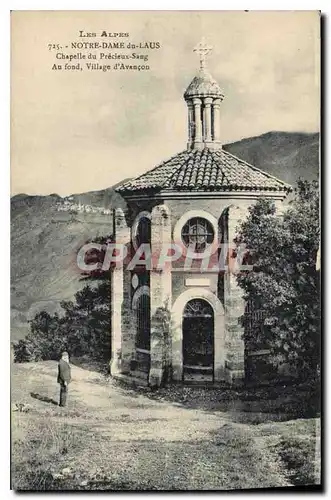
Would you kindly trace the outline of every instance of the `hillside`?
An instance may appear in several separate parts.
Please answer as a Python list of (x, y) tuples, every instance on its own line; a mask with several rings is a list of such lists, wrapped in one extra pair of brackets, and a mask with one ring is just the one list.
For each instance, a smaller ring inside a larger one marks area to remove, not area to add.
[(224, 149), (259, 168), (292, 185), (294, 185), (299, 177), (309, 180), (318, 179), (319, 173), (319, 133), (310, 134), (302, 133), (270, 132), (259, 136), (245, 139), (224, 146)]
[[(58, 212), (55, 204), (62, 199), (58, 195), (40, 196), (17, 195), (12, 198), (11, 203), (11, 322), (12, 340), (24, 337), (28, 331), (27, 320), (32, 318), (36, 312), (44, 309), (51, 313), (61, 310), (60, 305), (60, 300), (72, 300), (75, 294), (84, 284), (79, 270), (76, 265), (75, 257), (78, 250), (86, 241), (98, 236), (107, 236), (112, 234), (112, 219), (110, 215), (96, 218), (89, 214), (82, 214), (78, 215)], [(81, 195), (73, 195), (74, 201), (99, 206), (109, 207), (116, 203), (116, 206), (125, 206), (125, 201), (110, 188), (101, 192), (85, 193)], [(102, 204), (103, 199), (106, 203)]]
[[(11, 327), (13, 340), (25, 336), (29, 329), (27, 320), (32, 318), (36, 312), (44, 309), (51, 313), (60, 309), (60, 301), (72, 299), (76, 291), (83, 286), (80, 273), (75, 264), (75, 256), (78, 249), (87, 241), (99, 235), (106, 236), (112, 234), (112, 221), (110, 216), (104, 216), (97, 220), (88, 214), (77, 216), (56, 212), (56, 204), (62, 198), (55, 194), (44, 196), (30, 196), (26, 194), (12, 196), (11, 203), (11, 312), (12, 322)], [(272, 132), (259, 136), (246, 139), (224, 146), (227, 151), (293, 185), (299, 176), (310, 180), (318, 177), (318, 161), (319, 134), (308, 134), (277, 132)], [(120, 206), (125, 208), (125, 201), (114, 190), (114, 186), (103, 190), (71, 195), (74, 202), (107, 208)]]

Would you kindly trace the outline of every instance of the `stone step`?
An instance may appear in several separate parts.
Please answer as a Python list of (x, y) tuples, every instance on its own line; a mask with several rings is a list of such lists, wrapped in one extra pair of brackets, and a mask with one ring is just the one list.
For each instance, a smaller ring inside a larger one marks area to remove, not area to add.
[(148, 373), (147, 371), (137, 370), (131, 370), (129, 377), (130, 376), (131, 376), (136, 379), (148, 381)]
[(137, 387), (148, 387), (148, 382), (147, 377), (145, 378), (137, 377), (130, 375), (118, 374), (111, 376), (116, 380), (118, 380), (130, 385)]

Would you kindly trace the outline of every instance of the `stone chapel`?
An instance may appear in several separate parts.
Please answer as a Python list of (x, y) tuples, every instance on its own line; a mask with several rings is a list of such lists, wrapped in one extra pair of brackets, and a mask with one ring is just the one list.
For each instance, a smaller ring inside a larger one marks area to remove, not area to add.
[[(244, 218), (249, 206), (261, 197), (270, 198), (280, 205), (292, 187), (238, 158), (223, 149), (220, 125), (221, 104), (224, 97), (222, 90), (206, 68), (206, 54), (212, 49), (201, 42), (196, 49), (200, 57), (200, 69), (184, 93), (188, 114), (188, 140), (186, 149), (174, 155), (146, 173), (119, 186), (116, 191), (126, 200), (128, 208), (125, 213), (120, 209), (114, 210), (114, 228), (116, 243), (125, 245), (131, 256), (140, 247), (145, 248), (141, 258), (145, 263), (118, 261), (112, 272), (112, 290), (111, 375), (117, 377), (130, 378), (155, 387), (171, 382), (186, 383), (210, 383), (235, 385), (243, 382), (245, 374), (245, 348), (240, 318), (244, 312), (245, 305), (234, 274), (224, 258), (221, 268), (209, 263), (220, 263), (220, 248), (225, 245), (231, 248), (238, 222)], [(162, 249), (168, 246), (175, 242), (183, 254), (172, 260), (165, 257)], [(150, 265), (146, 265), (148, 248)]]

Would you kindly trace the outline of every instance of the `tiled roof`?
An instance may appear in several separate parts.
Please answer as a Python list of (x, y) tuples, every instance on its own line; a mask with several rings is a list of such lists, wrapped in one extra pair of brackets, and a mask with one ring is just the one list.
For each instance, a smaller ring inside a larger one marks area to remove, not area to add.
[(193, 97), (206, 96), (220, 97), (223, 98), (224, 94), (216, 80), (205, 70), (201, 70), (197, 76), (196, 75), (188, 87), (184, 94), (185, 99)]
[(216, 150), (206, 149), (185, 151), (179, 153), (147, 172), (134, 179), (123, 184), (115, 190), (122, 194), (144, 190), (195, 191), (230, 191), (234, 190), (247, 191), (265, 190), (270, 191), (291, 191), (291, 186), (239, 159), (223, 149)]

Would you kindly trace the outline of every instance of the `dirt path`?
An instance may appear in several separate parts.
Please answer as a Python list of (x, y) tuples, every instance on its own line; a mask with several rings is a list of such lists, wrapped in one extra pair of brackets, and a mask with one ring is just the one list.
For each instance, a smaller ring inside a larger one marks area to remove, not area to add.
[[(216, 411), (209, 412), (185, 407), (179, 404), (165, 401), (156, 401), (104, 379), (101, 375), (73, 366), (68, 408), (62, 409), (49, 403), (58, 396), (58, 387), (56, 383), (56, 363), (50, 362), (16, 365), (13, 374), (13, 402), (19, 400), (29, 402), (39, 419), (47, 417), (56, 426), (60, 421), (70, 435), (68, 453), (58, 464), (58, 469), (69, 466), (74, 472), (79, 485), (88, 482), (89, 488), (182, 490), (187, 489), (223, 489), (285, 486), (289, 484), (272, 454), (255, 439), (251, 426), (232, 422), (229, 416)], [(27, 393), (35, 394), (27, 398)]]

